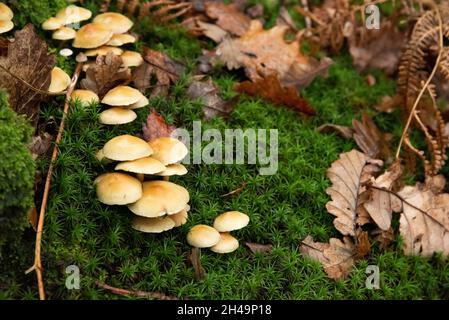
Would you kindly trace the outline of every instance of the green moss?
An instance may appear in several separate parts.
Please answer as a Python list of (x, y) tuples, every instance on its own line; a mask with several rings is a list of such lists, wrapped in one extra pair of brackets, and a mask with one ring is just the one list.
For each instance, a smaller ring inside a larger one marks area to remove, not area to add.
[(68, 4), (66, 0), (22, 0), (18, 1), (6, 1), (11, 7), (14, 11), (14, 21), (17, 28), (21, 28), (27, 23), (32, 23), (38, 27), (48, 18), (55, 15), (59, 10), (67, 6)]

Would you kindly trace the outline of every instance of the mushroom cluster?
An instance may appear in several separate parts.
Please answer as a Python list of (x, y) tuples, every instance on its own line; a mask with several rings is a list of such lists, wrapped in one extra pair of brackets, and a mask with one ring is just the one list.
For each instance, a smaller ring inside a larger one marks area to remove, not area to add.
[(213, 227), (201, 224), (195, 226), (191, 228), (187, 235), (187, 242), (192, 246), (196, 248), (209, 248), (214, 252), (223, 254), (226, 253), (230, 253), (236, 250), (239, 246), (238, 240), (229, 233), (229, 232), (241, 229), (248, 225), (249, 221), (249, 217), (245, 214), (238, 211), (228, 211), (216, 217), (213, 224)]
[[(72, 47), (81, 50), (85, 50), (83, 53), (87, 60), (83, 65), (84, 72), (96, 61), (88, 61), (89, 58), (111, 54), (121, 57), (123, 71), (141, 65), (144, 61), (140, 53), (120, 48), (122, 46), (136, 42), (136, 37), (129, 32), (133, 25), (132, 21), (122, 14), (113, 12), (105, 12), (94, 17), (92, 21), (87, 23), (76, 30), (80, 24), (92, 18), (92, 12), (87, 9), (74, 5), (70, 5), (60, 11), (53, 17), (48, 18), (42, 25), (42, 29), (53, 31), (52, 38), (61, 41), (73, 40)], [(148, 99), (137, 90), (128, 86), (119, 86), (109, 91), (103, 98), (101, 102), (111, 107), (100, 114), (99, 120), (102, 124), (113, 125), (125, 124), (134, 121), (137, 117), (133, 109), (145, 107), (148, 103)], [(79, 100), (82, 105), (100, 101), (98, 95), (92, 91), (79, 89), (74, 91), (71, 98)], [(68, 76), (62, 74), (62, 70), (56, 68), (52, 74), (52, 84), (55, 80), (55, 85), (51, 87), (51, 92), (63, 92), (68, 86), (63, 87)], [(65, 48), (60, 51), (61, 55), (68, 56), (74, 53), (70, 48)]]
[(13, 29), (14, 25), (12, 21), (14, 14), (13, 16), (13, 11), (6, 5), (5, 4), (0, 2), (0, 34), (5, 33)]
[[(169, 181), (169, 176), (187, 174), (187, 169), (180, 162), (188, 153), (186, 146), (179, 140), (168, 137), (161, 137), (148, 142), (130, 135), (122, 135), (111, 139), (104, 146), (97, 155), (98, 160), (118, 161), (115, 167), (116, 172), (106, 173), (96, 178), (95, 183), (98, 198), (100, 202), (109, 205), (127, 205), (130, 211), (135, 215), (132, 221), (132, 227), (136, 230), (149, 233), (160, 233), (182, 225), (187, 222), (188, 212), (190, 208), (188, 204), (190, 198), (187, 190), (183, 187)], [(153, 180), (145, 181), (145, 175), (152, 175)], [(154, 176), (161, 176), (163, 180), (154, 179)]]

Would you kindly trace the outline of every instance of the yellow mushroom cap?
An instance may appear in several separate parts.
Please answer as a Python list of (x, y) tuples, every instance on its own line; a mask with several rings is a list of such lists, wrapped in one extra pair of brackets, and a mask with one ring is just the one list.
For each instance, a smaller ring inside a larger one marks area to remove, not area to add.
[(218, 243), (211, 247), (211, 251), (222, 254), (226, 253), (230, 253), (234, 251), (239, 247), (239, 243), (237, 239), (228, 233), (226, 232), (224, 233), (220, 233), (220, 239)]
[(121, 46), (125, 44), (132, 43), (136, 42), (136, 38), (130, 34), (114, 34), (112, 38), (108, 41), (107, 45), (112, 46)]
[(136, 230), (141, 232), (152, 233), (160, 233), (171, 229), (175, 227), (175, 222), (171, 219), (167, 217), (150, 218), (135, 216), (132, 221), (132, 228)]
[(99, 122), (103, 124), (110, 125), (117, 125), (129, 123), (133, 121), (137, 118), (137, 114), (133, 111), (132, 110), (118, 107), (114, 107), (109, 109), (108, 109), (100, 113), (99, 118)]
[(78, 100), (84, 105), (90, 104), (93, 103), (98, 103), (99, 99), (98, 95), (94, 92), (90, 90), (80, 89), (76, 90), (74, 90), (71, 96), (72, 101), (73, 100)]
[(3, 33), (5, 33), (13, 29), (14, 27), (14, 25), (12, 21), (10, 20), (6, 20), (8, 21), (0, 21), (0, 34)]
[(85, 8), (74, 5), (70, 5), (65, 8), (60, 10), (56, 15), (56, 19), (57, 18), (64, 22), (62, 23), (65, 25), (79, 22), (84, 21), (90, 19), (92, 15), (91, 11)]
[(132, 104), (128, 106), (125, 106), (130, 109), (137, 109), (142, 108), (148, 105), (149, 104), (149, 100), (144, 95), (140, 100), (135, 103)]
[(101, 47), (93, 49), (87, 50), (85, 53), (86, 56), (91, 57), (99, 55), (106, 55), (110, 52), (111, 52), (115, 55), (120, 56), (123, 52), (123, 50), (119, 48), (111, 46), (101, 46)]
[(213, 228), (209, 226), (200, 224), (195, 226), (191, 228), (187, 235), (187, 242), (192, 246), (198, 248), (206, 248), (211, 247), (217, 244), (220, 239), (220, 235), (218, 231)]
[(160, 172), (156, 173), (156, 175), (161, 176), (169, 176), (180, 175), (184, 175), (188, 172), (184, 165), (176, 163), (177, 164), (172, 164), (167, 166), (166, 169)]
[(149, 144), (152, 148), (154, 152), (153, 157), (160, 161), (165, 165), (173, 164), (182, 160), (188, 154), (188, 150), (186, 146), (180, 141), (174, 138), (168, 137), (160, 137), (149, 142)]
[(173, 220), (175, 224), (175, 227), (179, 227), (183, 225), (187, 222), (188, 216), (188, 211), (190, 208), (188, 205), (186, 208), (175, 214), (167, 216), (169, 218)]
[(103, 152), (105, 157), (112, 160), (119, 161), (130, 161), (135, 160), (141, 158), (150, 156), (153, 152), (150, 146), (142, 139), (129, 135), (122, 135), (113, 138), (106, 143), (103, 148)]
[(42, 25), (42, 29), (45, 30), (56, 30), (63, 26), (64, 24), (63, 20), (60, 19), (55, 17), (50, 17), (50, 18), (43, 22)]
[(54, 67), (51, 72), (51, 82), (48, 91), (52, 93), (56, 93), (61, 92), (67, 89), (71, 82), (70, 76), (64, 71), (58, 67)]
[(143, 195), (141, 199), (127, 207), (134, 213), (134, 214), (147, 217), (158, 217), (166, 214), (170, 215), (175, 214), (185, 208), (189, 200), (189, 194), (187, 190), (181, 186), (167, 181), (149, 181), (143, 183)]
[(121, 55), (122, 60), (123, 62), (123, 66), (128, 67), (136, 67), (141, 65), (144, 61), (141, 54), (137, 52), (133, 51), (125, 50)]
[(12, 20), (14, 15), (13, 16), (13, 11), (5, 4), (0, 2), (0, 20), (3, 21), (8, 21)]
[(61, 27), (57, 30), (53, 32), (52, 38), (58, 40), (67, 40), (74, 39), (76, 35), (76, 31), (74, 29), (67, 27), (63, 27), (65, 26)]
[(134, 88), (127, 86), (117, 86), (109, 91), (104, 97), (102, 103), (113, 106), (128, 106), (132, 104), (137, 102), (144, 97), (142, 93), (138, 90)]
[(132, 161), (128, 161), (117, 164), (114, 170), (121, 170), (141, 174), (154, 174), (161, 171), (165, 170), (165, 167), (162, 163), (155, 159), (150, 157), (146, 157)]
[(237, 211), (228, 211), (216, 217), (213, 224), (214, 228), (220, 232), (228, 232), (240, 229), (248, 225), (249, 221), (249, 217), (245, 214)]
[(125, 16), (121, 14), (113, 12), (107, 12), (96, 16), (93, 22), (103, 25), (110, 30), (115, 34), (121, 34), (127, 32), (133, 26), (133, 22)]
[(87, 49), (96, 48), (101, 46), (105, 44), (109, 41), (113, 34), (110, 30), (101, 25), (93, 23), (89, 23), (80, 28), (77, 32), (73, 44), (74, 48), (83, 48)]
[(97, 196), (100, 202), (109, 205), (126, 205), (135, 202), (141, 198), (142, 194), (142, 186), (140, 180), (122, 173), (107, 173), (101, 175), (95, 179), (94, 183), (96, 187)]

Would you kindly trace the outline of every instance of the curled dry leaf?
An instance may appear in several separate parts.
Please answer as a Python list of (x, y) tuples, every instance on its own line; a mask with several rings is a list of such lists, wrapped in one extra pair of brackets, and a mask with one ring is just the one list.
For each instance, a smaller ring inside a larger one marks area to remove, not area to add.
[(356, 231), (359, 225), (364, 224), (359, 220), (360, 212), (360, 208), (363, 203), (361, 199), (362, 194), (366, 191), (366, 184), (373, 176), (379, 172), (383, 162), (380, 160), (373, 160), (366, 155), (356, 150), (352, 150), (349, 152), (340, 154), (340, 159), (336, 160), (327, 171), (327, 175), (333, 184), (325, 191), (333, 199), (326, 204), (327, 211), (336, 217), (333, 222), (336, 229), (344, 235), (356, 236)]
[[(10, 105), (13, 110), (20, 114), (24, 114), (35, 124), (37, 123), (39, 111), (39, 104), (46, 97), (31, 87), (47, 92), (49, 87), (51, 78), (51, 71), (55, 65), (56, 59), (54, 55), (48, 53), (48, 45), (36, 34), (34, 26), (28, 23), (22, 30), (15, 32), (15, 38), (12, 42), (2, 39), (0, 45), (0, 88), (4, 89), (8, 92)], [(28, 85), (18, 79), (25, 81)]]
[(325, 124), (320, 126), (317, 130), (322, 133), (336, 133), (340, 135), (342, 137), (346, 139), (351, 139), (353, 138), (353, 134), (354, 132), (352, 128), (346, 126), (331, 124)]
[(249, 81), (245, 81), (236, 85), (235, 90), (240, 93), (245, 93), (251, 96), (260, 97), (276, 105), (285, 106), (308, 115), (314, 115), (315, 111), (304, 98), (300, 97), (296, 88), (294, 87), (283, 87), (275, 74), (270, 74), (264, 78), (255, 80), (254, 82)]
[(86, 72), (86, 78), (81, 81), (81, 88), (89, 90), (95, 92), (101, 100), (107, 92), (117, 86), (129, 82), (131, 75), (129, 69), (124, 70), (121, 68), (122, 64), (122, 60), (120, 56), (117, 56), (110, 52), (106, 55), (97, 56), (95, 63), (88, 68)]
[(147, 141), (151, 141), (160, 137), (170, 137), (177, 127), (167, 124), (163, 116), (162, 116), (153, 108), (148, 116), (146, 122), (143, 126), (143, 138)]
[(249, 248), (252, 253), (269, 253), (272, 251), (273, 247), (273, 245), (269, 244), (260, 244), (256, 243), (246, 242), (245, 245)]
[(312, 236), (307, 236), (302, 242), (300, 249), (301, 253), (315, 260), (319, 261), (322, 265), (329, 278), (337, 280), (345, 278), (351, 270), (354, 264), (354, 245), (348, 237), (344, 237), (342, 241), (335, 238), (330, 239), (329, 243), (314, 242)]
[[(161, 52), (145, 47), (143, 57), (145, 62), (135, 69), (133, 73), (133, 80), (135, 87), (143, 93), (150, 88), (154, 88), (151, 92), (152, 97), (160, 95), (165, 97), (168, 93), (170, 84), (175, 82), (184, 71), (184, 66), (182, 63), (172, 59), (165, 54)], [(156, 80), (156, 84), (151, 83), (154, 77)]]
[(205, 3), (205, 13), (211, 18), (216, 20), (215, 24), (222, 29), (227, 31), (234, 35), (239, 36), (243, 35), (249, 27), (251, 20), (244, 14), (238, 10), (234, 4), (225, 4), (221, 2), (215, 2), (210, 1)]

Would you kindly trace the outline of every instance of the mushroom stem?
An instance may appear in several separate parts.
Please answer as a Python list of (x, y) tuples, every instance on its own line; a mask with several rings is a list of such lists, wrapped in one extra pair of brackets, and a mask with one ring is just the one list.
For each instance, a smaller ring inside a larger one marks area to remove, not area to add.
[(140, 173), (138, 173), (137, 172), (136, 177), (140, 182), (144, 182), (144, 174)]
[(169, 181), (169, 176), (163, 176), (163, 181)]
[(205, 271), (201, 263), (201, 249), (196, 247), (192, 247), (191, 253), (189, 257), (190, 262), (191, 262), (195, 272), (195, 279), (200, 280), (204, 279), (205, 275)]

